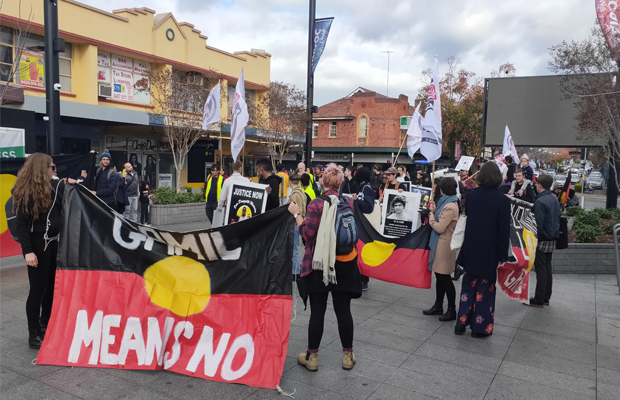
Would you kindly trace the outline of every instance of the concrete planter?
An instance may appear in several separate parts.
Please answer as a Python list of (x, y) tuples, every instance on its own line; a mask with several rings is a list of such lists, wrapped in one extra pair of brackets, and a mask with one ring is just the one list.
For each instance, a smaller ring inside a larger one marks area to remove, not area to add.
[(567, 249), (554, 251), (553, 256), (553, 273), (584, 273), (591, 274), (595, 273), (608, 274), (616, 274), (616, 264), (614, 244), (598, 244), (576, 243), (570, 243)]
[(170, 205), (162, 205), (152, 204), (150, 210), (150, 216), (151, 224), (156, 226), (161, 225), (168, 225), (190, 223), (208, 221), (205, 211), (205, 205), (204, 201), (199, 203), (176, 204)]

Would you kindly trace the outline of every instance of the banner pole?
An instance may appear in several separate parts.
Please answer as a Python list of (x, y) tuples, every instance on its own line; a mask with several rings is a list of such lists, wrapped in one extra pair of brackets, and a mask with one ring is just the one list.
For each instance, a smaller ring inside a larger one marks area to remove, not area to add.
[[(220, 127), (219, 138), (220, 144), (219, 142), (220, 150), (220, 170), (224, 169), (223, 168), (223, 152), (222, 133), (222, 125), (220, 120)], [(231, 143), (231, 150), (232, 148), (232, 141)]]
[(435, 190), (434, 183), (434, 179), (435, 165), (435, 161), (433, 161), (431, 174), (432, 182), (432, 188), (430, 201), (433, 201), (434, 195), (434, 188)]
[(398, 152), (394, 162), (394, 165), (398, 164), (397, 163), (398, 158), (401, 151), (403, 147), (405, 141), (407, 137), (407, 135), (406, 133), (402, 141)]

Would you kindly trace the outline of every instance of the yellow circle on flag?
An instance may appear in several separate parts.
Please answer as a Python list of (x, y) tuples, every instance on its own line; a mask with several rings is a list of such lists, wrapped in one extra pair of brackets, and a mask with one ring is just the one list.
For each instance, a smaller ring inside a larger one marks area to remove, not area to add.
[(6, 203), (12, 195), (11, 190), (13, 187), (17, 178), (13, 175), (7, 174), (0, 174), (0, 205), (1, 203), (0, 212), (0, 233), (4, 232), (8, 229), (7, 220), (7, 216), (5, 210), (5, 205)]
[(367, 265), (373, 267), (379, 266), (384, 262), (391, 256), (396, 244), (377, 241), (373, 241), (372, 243), (368, 243), (363, 246), (361, 253), (362, 261)]
[(184, 317), (202, 312), (207, 305), (211, 296), (210, 277), (206, 267), (201, 263), (184, 256), (171, 256), (156, 263), (149, 267), (144, 274), (145, 287), (150, 299), (153, 303), (178, 315)]

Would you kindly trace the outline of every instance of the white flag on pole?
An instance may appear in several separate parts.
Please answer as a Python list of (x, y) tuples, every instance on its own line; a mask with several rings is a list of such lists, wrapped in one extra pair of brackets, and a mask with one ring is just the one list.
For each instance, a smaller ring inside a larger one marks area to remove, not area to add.
[(420, 104), (418, 104), (412, 117), (407, 132), (407, 148), (409, 157), (413, 158), (415, 153), (417, 152), (421, 145), (424, 123), (424, 119), (419, 112)]
[(428, 96), (424, 122), (424, 127), (421, 145), (421, 153), (426, 157), (429, 162), (434, 161), (440, 158), (442, 153), (442, 124), (441, 107), (440, 92), (438, 74), (438, 59), (435, 57), (434, 67), (432, 80)]
[(241, 74), (237, 83), (232, 107), (231, 126), (231, 150), (234, 162), (236, 160), (244, 145), (245, 141), (245, 129), (249, 120), (249, 115), (245, 98), (244, 75), (242, 66)]
[(505, 134), (503, 144), (503, 148), (502, 152), (504, 156), (510, 155), (513, 157), (513, 161), (519, 164), (518, 159), (519, 161), (519, 158), (510, 132), (508, 126), (506, 126), (505, 129)]
[(202, 128), (203, 130), (207, 130), (208, 125), (220, 121), (220, 82), (211, 90), (204, 106)]

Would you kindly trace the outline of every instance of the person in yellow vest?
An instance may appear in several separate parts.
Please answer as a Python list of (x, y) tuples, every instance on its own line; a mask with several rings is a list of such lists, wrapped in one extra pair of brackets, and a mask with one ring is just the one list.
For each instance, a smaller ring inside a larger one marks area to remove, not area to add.
[(307, 204), (308, 204), (313, 200), (316, 198), (316, 194), (311, 184), (311, 178), (309, 174), (305, 173), (303, 175), (302, 173), (300, 180), (300, 184), (303, 190), (306, 194), (308, 198), (306, 205)]
[(284, 164), (280, 163), (277, 166), (277, 171), (279, 171), (275, 174), (279, 176), (283, 179), (279, 187), (279, 197), (283, 200), (282, 204), (287, 204), (289, 193), (289, 176), (287, 172), (286, 173), (286, 168)]
[(220, 170), (218, 165), (213, 165), (211, 169), (211, 174), (207, 179), (205, 183), (205, 189), (204, 194), (206, 205), (206, 214), (208, 218), (211, 223), (213, 222), (213, 218), (214, 210), (217, 208), (220, 197), (222, 190), (224, 179), (220, 174)]

